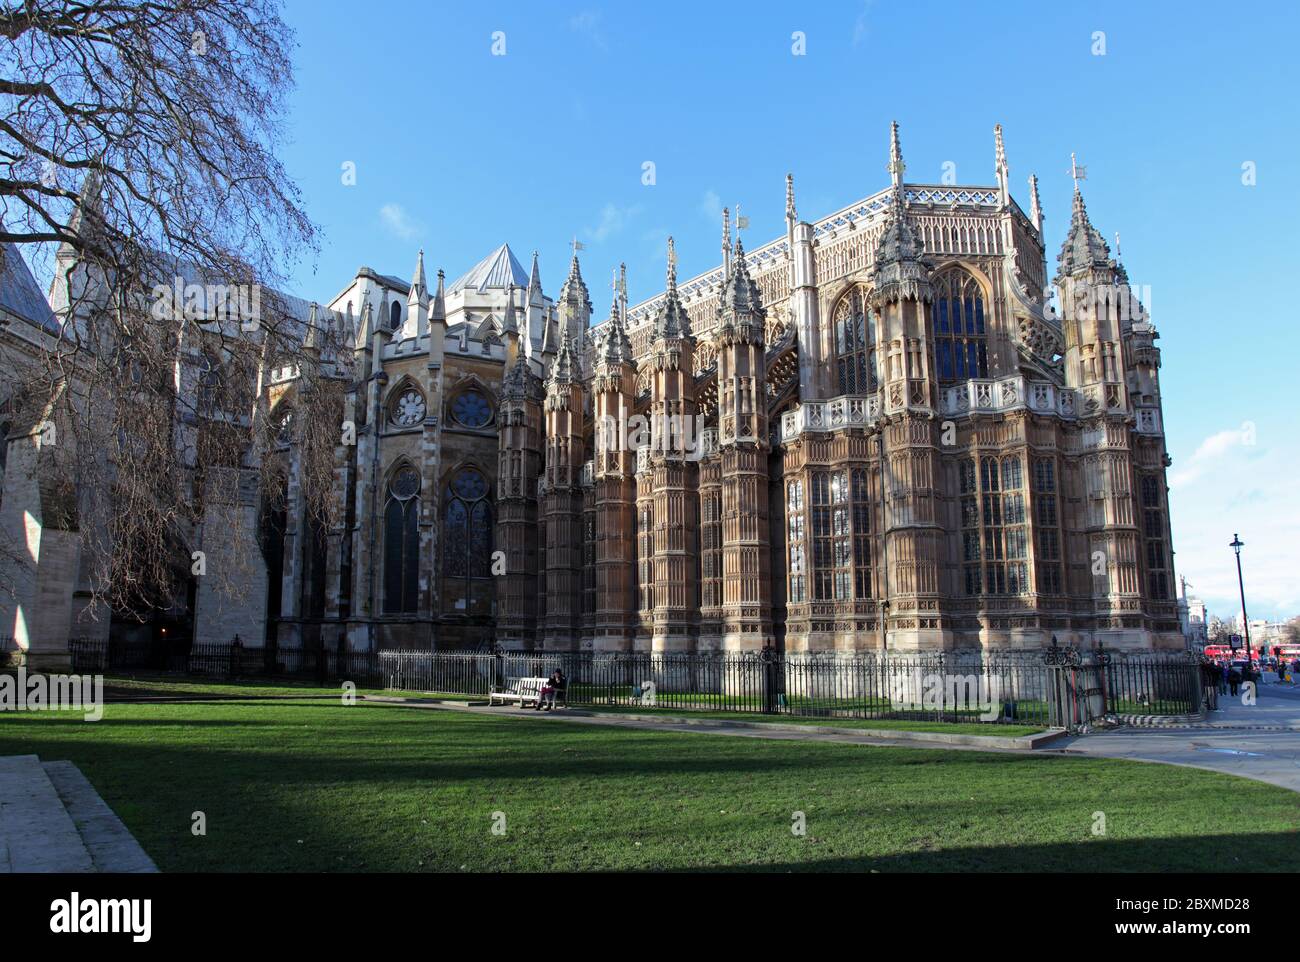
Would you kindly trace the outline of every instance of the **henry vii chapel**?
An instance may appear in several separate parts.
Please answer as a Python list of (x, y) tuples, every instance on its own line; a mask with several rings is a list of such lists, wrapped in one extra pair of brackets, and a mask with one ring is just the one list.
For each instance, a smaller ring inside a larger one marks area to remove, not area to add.
[[(1050, 642), (1129, 649), (1184, 648), (1176, 609), (1156, 331), (1075, 186), (1068, 234), (1049, 274), (1037, 178), (1029, 177), (1028, 211), (1012, 198), (1001, 127), (995, 131), (995, 183), (973, 186), (907, 183), (897, 124), (891, 129), (887, 187), (813, 223), (799, 218), (792, 179), (785, 181), (785, 236), (748, 248), (722, 212), (720, 265), (680, 280), (670, 239), (665, 290), (641, 304), (628, 304), (625, 275), (617, 279), (607, 311), (595, 313), (576, 250), (556, 296), (544, 294), (536, 254), (528, 271), (504, 244), (454, 282), (427, 281), (421, 253), (411, 282), (363, 268), (318, 315), (349, 331), (354, 374), (347, 400), (357, 443), (336, 449), (337, 486), (348, 507), (332, 530), (319, 530), (290, 499), (279, 518), (257, 518), (264, 554), (235, 609), (196, 597), (182, 627), (196, 640), (228, 640), (236, 629), (249, 645), (619, 651), (820, 651), (1038, 648)], [(274, 414), (289, 424), (296, 399), (292, 370), (269, 378)]]

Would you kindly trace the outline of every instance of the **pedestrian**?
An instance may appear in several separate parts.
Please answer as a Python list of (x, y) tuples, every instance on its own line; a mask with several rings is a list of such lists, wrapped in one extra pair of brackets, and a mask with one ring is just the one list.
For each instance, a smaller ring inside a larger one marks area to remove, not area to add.
[(1229, 674), (1229, 666), (1226, 661), (1220, 666), (1219, 679), (1219, 694), (1228, 694)]
[(1228, 681), (1231, 695), (1235, 698), (1238, 694), (1242, 680), (1242, 672), (1234, 666), (1229, 670)]

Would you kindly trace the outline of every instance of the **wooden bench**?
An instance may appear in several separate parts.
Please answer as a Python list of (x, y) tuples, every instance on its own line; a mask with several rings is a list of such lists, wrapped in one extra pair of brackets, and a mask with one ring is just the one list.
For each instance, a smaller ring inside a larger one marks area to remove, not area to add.
[(549, 679), (542, 677), (527, 677), (515, 679), (506, 688), (501, 689), (494, 685), (489, 694), (489, 704), (493, 705), (499, 702), (502, 704), (517, 703), (522, 707), (529, 705), (535, 705), (540, 701), (542, 688), (549, 683)]

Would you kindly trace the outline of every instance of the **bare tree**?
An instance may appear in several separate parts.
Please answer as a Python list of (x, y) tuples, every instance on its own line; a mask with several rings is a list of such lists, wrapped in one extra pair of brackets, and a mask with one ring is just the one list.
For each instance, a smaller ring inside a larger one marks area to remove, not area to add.
[[(238, 516), (250, 482), (274, 499), (292, 474), (300, 503), (324, 520), (336, 510), (329, 497), (333, 447), (350, 370), (343, 324), (278, 292), (296, 259), (316, 248), (317, 233), (275, 152), (290, 75), (291, 34), (274, 0), (0, 0), (0, 241), (58, 245), (53, 301), (64, 327), (21, 387), (26, 407), (49, 416), (71, 439), (40, 453), (39, 470), (65, 489), (91, 565), (90, 587), (100, 599), (120, 608), (168, 607), (206, 530), (224, 526), (235, 539), (250, 529)], [(276, 395), (272, 373), (288, 371), (303, 402), (295, 406), (294, 430), (308, 441), (290, 464), (270, 406)], [(223, 571), (207, 572), (237, 589), (239, 567), (226, 557)]]

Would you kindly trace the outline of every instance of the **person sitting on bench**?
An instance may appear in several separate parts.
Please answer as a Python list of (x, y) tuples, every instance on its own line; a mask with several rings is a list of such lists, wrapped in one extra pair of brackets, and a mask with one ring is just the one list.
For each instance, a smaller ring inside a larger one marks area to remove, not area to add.
[(556, 704), (556, 697), (558, 692), (565, 692), (567, 685), (567, 679), (562, 671), (557, 668), (552, 674), (541, 691), (536, 709), (541, 711), (544, 705), (547, 710), (553, 710)]

